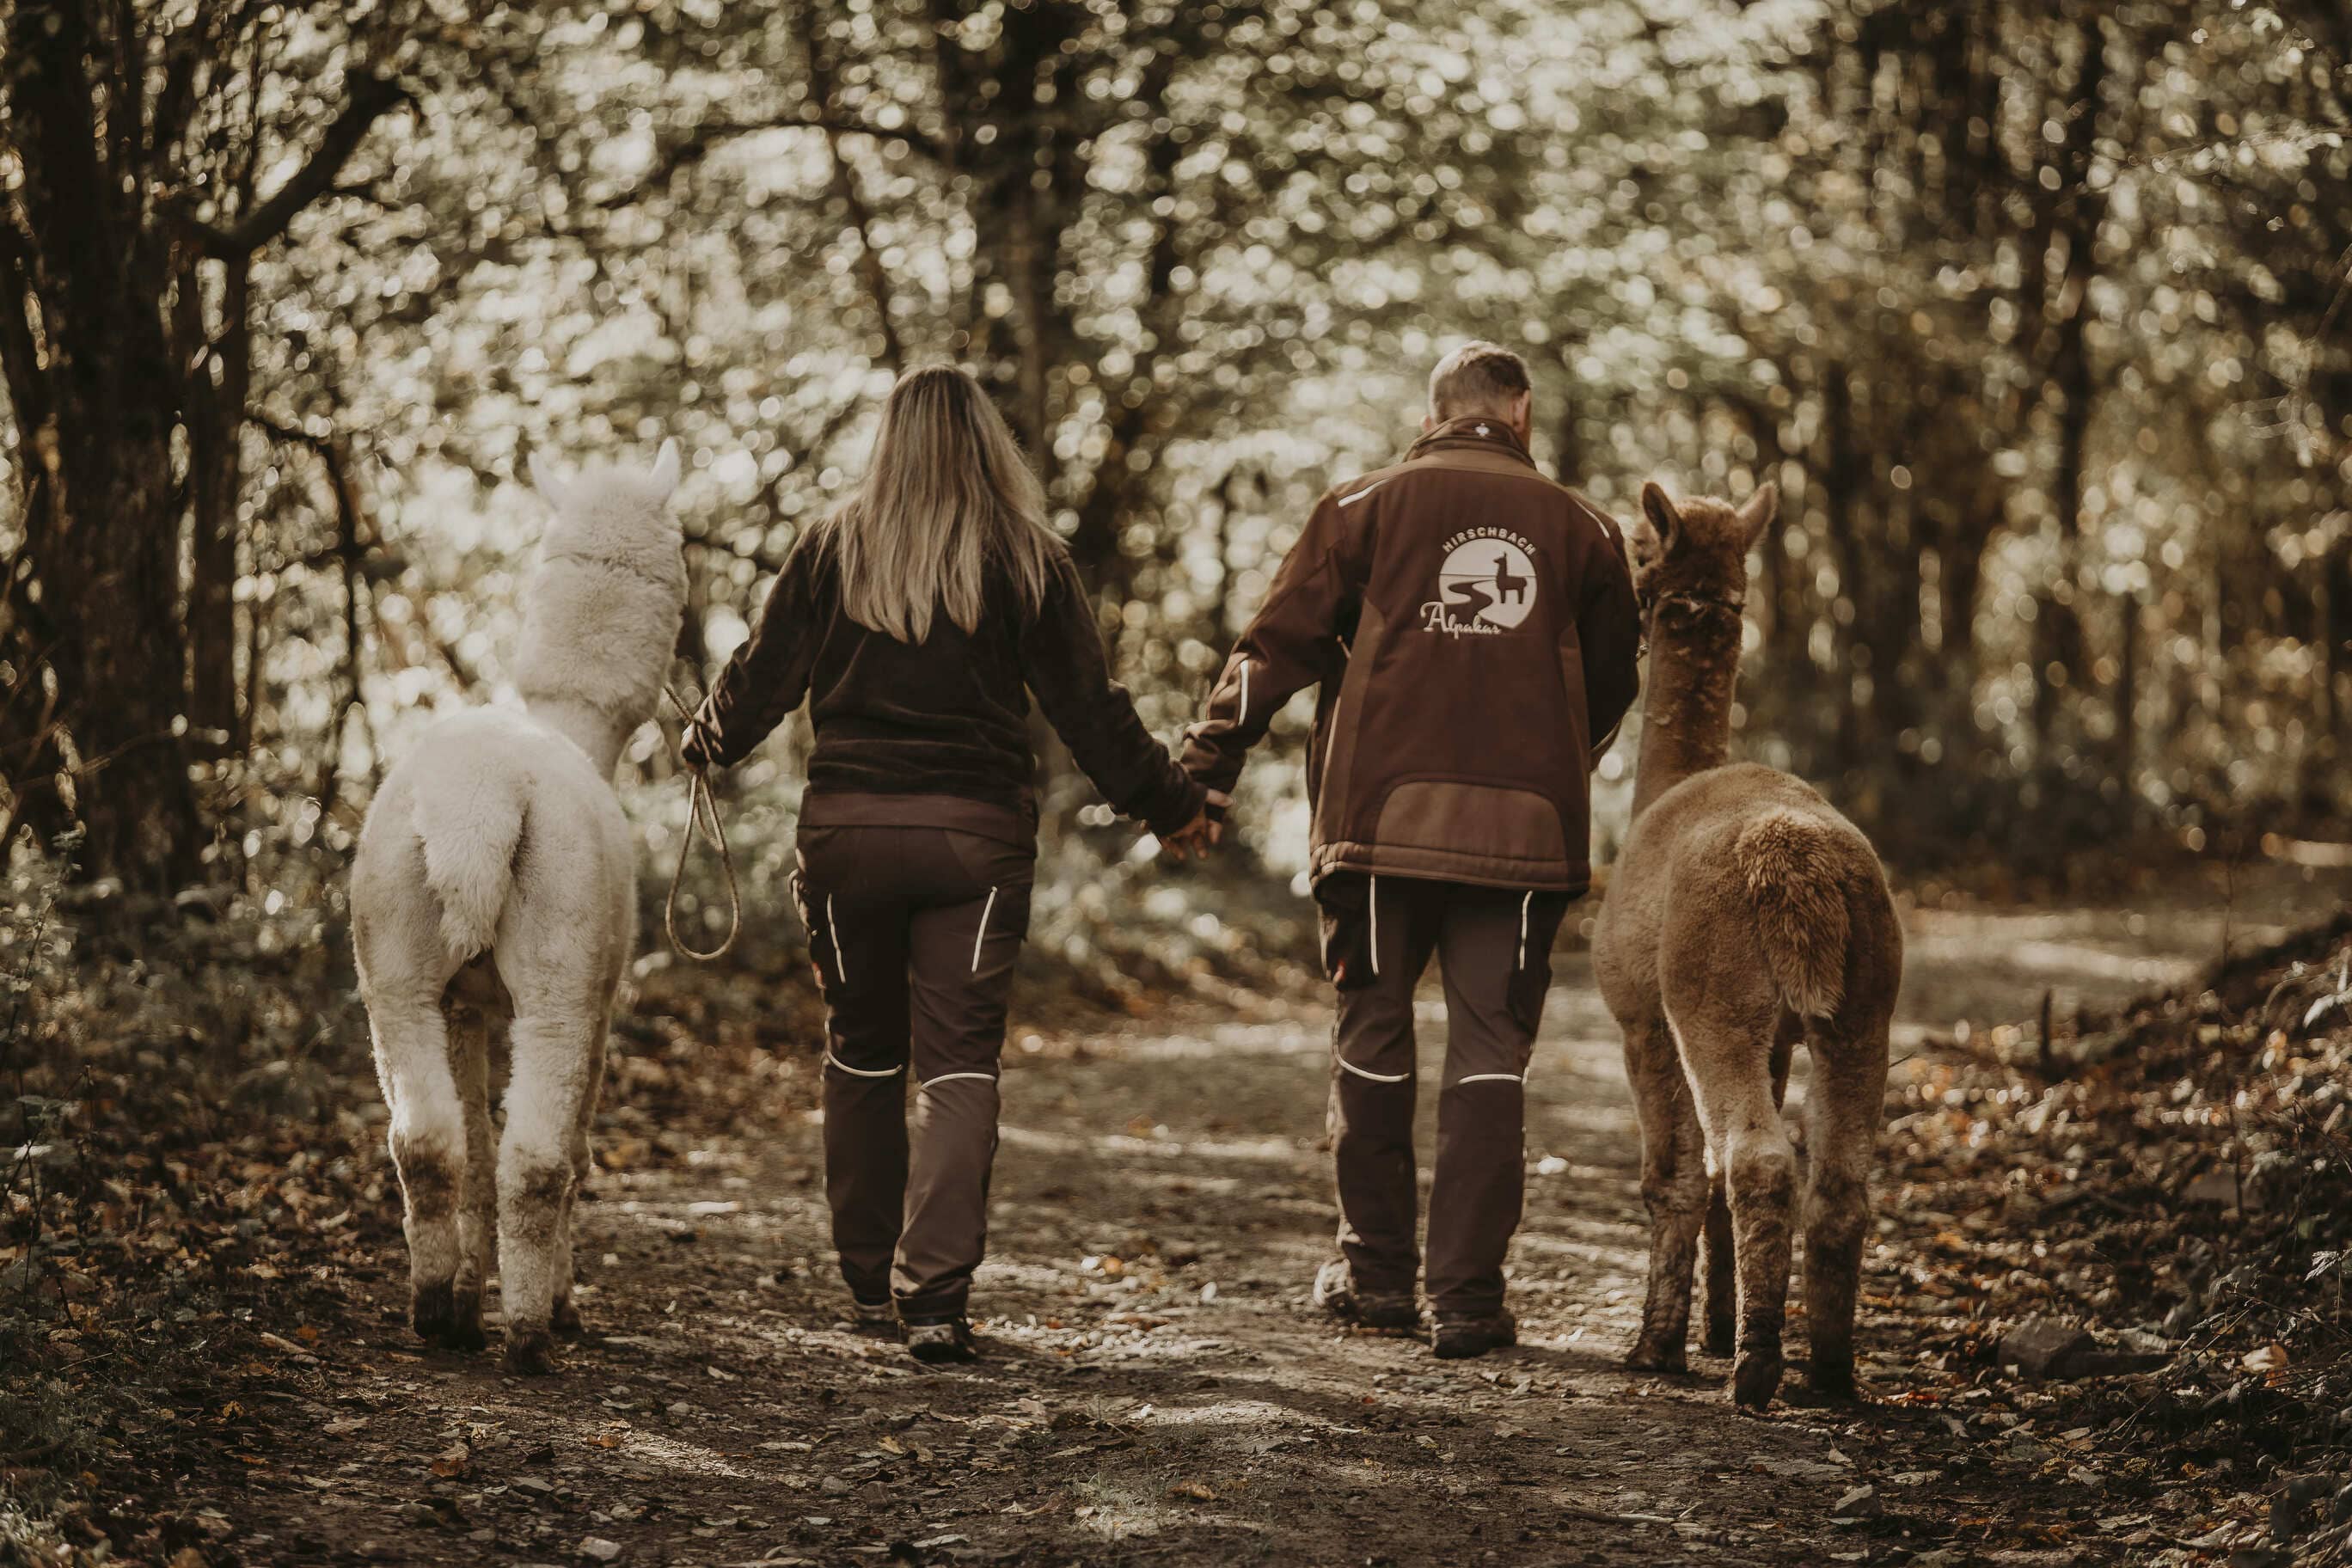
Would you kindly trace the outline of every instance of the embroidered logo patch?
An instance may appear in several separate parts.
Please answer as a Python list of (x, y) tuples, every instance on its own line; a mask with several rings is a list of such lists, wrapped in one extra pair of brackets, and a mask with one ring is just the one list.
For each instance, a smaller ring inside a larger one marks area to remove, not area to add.
[(1538, 587), (1532, 545), (1523, 536), (1497, 528), (1474, 528), (1454, 535), (1444, 542), (1448, 552), (1440, 571), (1437, 597), (1423, 605), (1423, 629), (1453, 637), (1504, 635), (1523, 624), (1534, 608)]

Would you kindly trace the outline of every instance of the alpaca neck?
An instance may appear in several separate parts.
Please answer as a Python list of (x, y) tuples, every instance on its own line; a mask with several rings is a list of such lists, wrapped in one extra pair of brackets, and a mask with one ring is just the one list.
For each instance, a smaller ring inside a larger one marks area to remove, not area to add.
[(1727, 759), (1731, 709), (1741, 641), (1741, 625), (1735, 617), (1711, 616), (1695, 626), (1665, 630), (1654, 626), (1633, 812), (1635, 818), (1659, 795), (1691, 775), (1722, 765)]
[(623, 726), (596, 707), (580, 700), (543, 695), (527, 700), (531, 717), (571, 741), (583, 752), (601, 776), (610, 781), (634, 725)]

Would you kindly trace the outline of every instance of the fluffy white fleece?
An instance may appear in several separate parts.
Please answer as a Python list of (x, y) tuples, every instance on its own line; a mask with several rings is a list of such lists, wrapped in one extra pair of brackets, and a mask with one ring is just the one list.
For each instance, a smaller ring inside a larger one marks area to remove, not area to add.
[[(416, 1329), (455, 1345), (479, 1343), (479, 1293), (496, 1229), (511, 1365), (536, 1371), (548, 1366), (550, 1322), (570, 1317), (570, 1209), (586, 1152), (612, 997), (635, 943), (633, 844), (611, 781), (622, 745), (654, 711), (688, 595), (678, 530), (665, 510), (679, 472), (673, 443), (648, 473), (602, 471), (566, 482), (533, 459), (532, 481), (555, 515), (529, 582), (517, 682), (528, 708), (479, 708), (439, 721), (387, 774), (363, 828), (351, 881), (355, 948), (405, 1203)], [(504, 1133), (494, 1146), (488, 1098), (493, 1037), (503, 1032), (511, 1052)]]

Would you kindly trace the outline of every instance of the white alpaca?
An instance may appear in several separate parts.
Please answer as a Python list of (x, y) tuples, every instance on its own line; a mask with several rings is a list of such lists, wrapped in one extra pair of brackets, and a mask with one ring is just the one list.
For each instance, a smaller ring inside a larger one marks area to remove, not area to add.
[[(665, 510), (679, 473), (676, 445), (668, 443), (649, 475), (606, 471), (563, 483), (533, 458), (531, 480), (554, 513), (528, 586), (517, 683), (529, 709), (479, 709), (438, 721), (386, 777), (368, 816), (351, 873), (354, 945), (404, 1205), (415, 1331), (457, 1349), (481, 1346), (480, 1296), (496, 1231), (509, 1370), (552, 1371), (552, 1330), (575, 1327), (570, 1227), (574, 1191), (589, 1164), (588, 1131), (602, 1079), (608, 1011), (635, 940), (633, 838), (611, 782), (623, 743), (653, 712), (688, 598), (679, 531)], [(502, 1141), (495, 1141), (489, 1106), (493, 1033), (504, 1031), (511, 1049)]]

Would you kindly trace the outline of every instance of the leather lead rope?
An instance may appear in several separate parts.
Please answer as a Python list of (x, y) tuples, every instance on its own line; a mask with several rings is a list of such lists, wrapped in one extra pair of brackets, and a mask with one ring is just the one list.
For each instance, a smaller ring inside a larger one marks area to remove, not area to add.
[[(688, 778), (689, 818), (669, 883), (665, 907), (665, 930), (671, 946), (679, 955), (702, 963), (714, 962), (730, 952), (737, 941), (741, 923), (741, 905), (739, 887), (707, 766), (687, 763), (677, 742), (665, 735), (676, 762)], [(683, 874), (698, 836), (717, 850), (726, 882), (729, 900), (729, 919), (725, 936), (715, 949), (698, 952), (679, 936), (677, 917), (677, 904)], [(662, 691), (685, 725), (694, 723), (693, 712), (667, 684)]]

